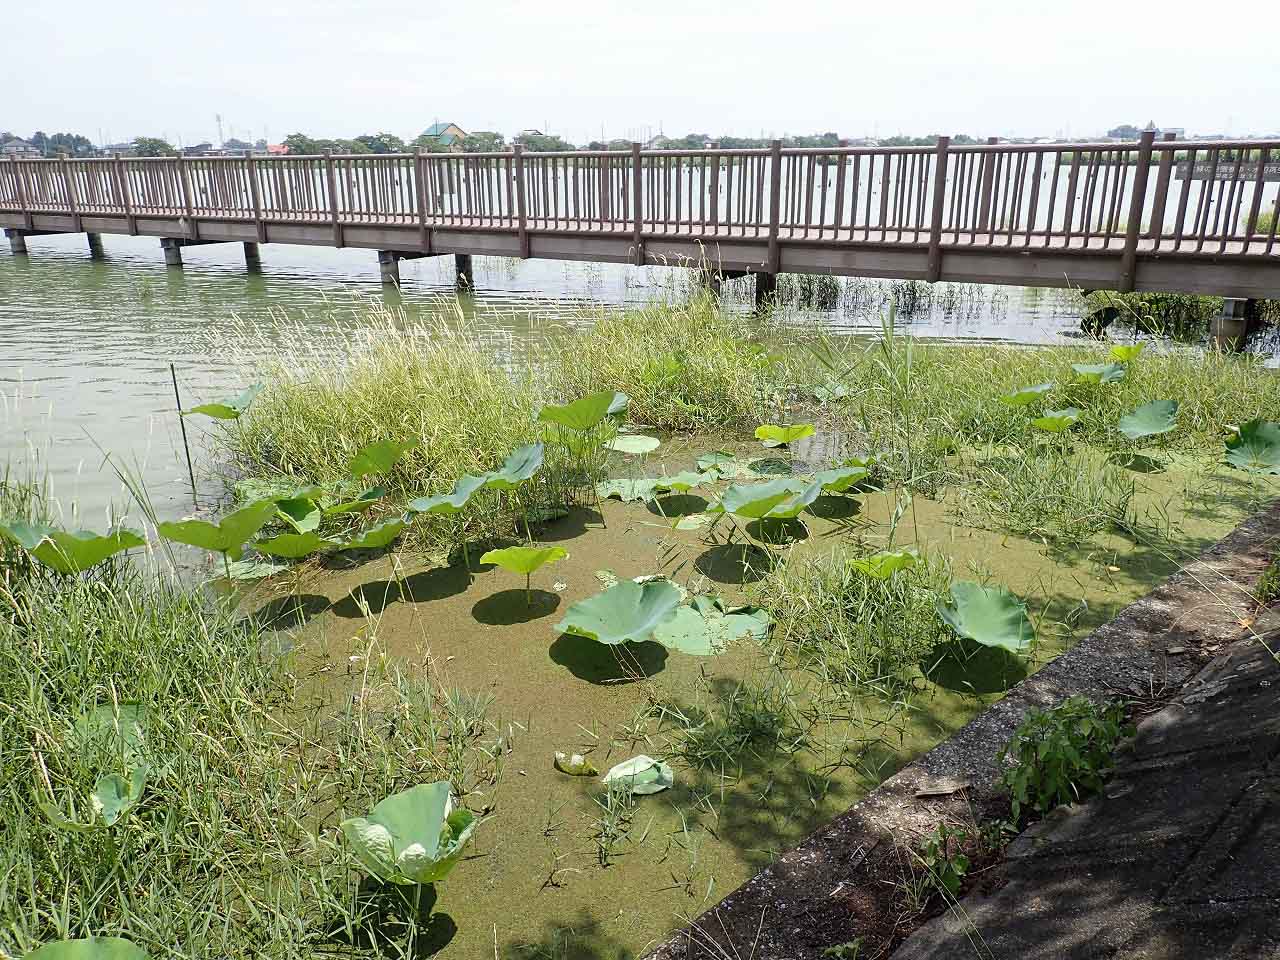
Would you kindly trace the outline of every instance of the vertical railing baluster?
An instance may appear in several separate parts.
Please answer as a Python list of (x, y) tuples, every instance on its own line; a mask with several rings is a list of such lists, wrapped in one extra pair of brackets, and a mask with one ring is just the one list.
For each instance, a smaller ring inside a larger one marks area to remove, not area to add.
[(131, 183), (127, 168), (120, 154), (116, 153), (114, 157), (114, 163), (119, 183), (123, 207), (128, 229), (130, 235), (137, 235), (137, 225), (133, 205)]
[(645, 256), (642, 235), (642, 167), (641, 144), (633, 141), (631, 149), (633, 165), (633, 196), (632, 203), (634, 255), (636, 265), (641, 266), (645, 265)]
[(187, 222), (186, 231), (188, 240), (199, 240), (199, 231), (195, 219), (190, 177), (184, 155), (179, 153), (176, 158), (175, 165), (177, 170), (185, 215)]
[(33, 215), (32, 204), (26, 187), (25, 166), (15, 155), (13, 159), (18, 196), (25, 223), (25, 229), (29, 230), (33, 229)]
[[(1175, 150), (1163, 149), (1160, 153), (1160, 158), (1155, 191), (1152, 204), (1152, 211), (1149, 227), (1143, 230), (1143, 236), (1154, 238), (1153, 252), (1158, 252), (1162, 244), (1164, 232), (1164, 221), (1170, 177), (1173, 167)], [(1168, 132), (1163, 138), (1166, 142), (1174, 140), (1176, 135)]]
[[(995, 172), (995, 163), (996, 153), (992, 151), (982, 154), (982, 170), (981, 189), (978, 205), (978, 221), (977, 226), (979, 231), (987, 231), (991, 222), (991, 195)], [(998, 137), (988, 137), (987, 144), (993, 146), (998, 144)]]
[(529, 241), (527, 225), (525, 170), (522, 144), (516, 143), (513, 148), (514, 158), (517, 214), (517, 231), (520, 254), (521, 258), (527, 258), (529, 254)]
[(258, 180), (256, 163), (251, 150), (245, 150), (246, 170), (249, 179), (250, 193), (256, 230), (257, 242), (262, 243), (267, 242), (266, 224), (263, 216), (261, 192)]
[(59, 168), (67, 200), (68, 208), (72, 217), (74, 232), (82, 232), (82, 225), (79, 213), (67, 155), (64, 153), (59, 156)]
[(770, 179), (768, 257), (768, 273), (775, 276), (779, 273), (780, 265), (779, 231), (782, 161), (780, 139), (773, 139), (770, 145)]
[(1242, 252), (1247, 253), (1251, 237), (1255, 231), (1260, 213), (1261, 202), (1265, 188), (1265, 175), (1270, 155), (1270, 149), (1265, 147), (1260, 150), (1255, 176), (1250, 207), (1246, 225), (1244, 246)]
[(323, 155), (325, 163), (326, 181), (333, 235), (334, 247), (343, 247), (342, 227), (340, 222), (336, 172), (332, 150), (325, 150)]
[(415, 146), (413, 155), (414, 197), (418, 222), (420, 247), (424, 254), (431, 256), (432, 238), (427, 222), (427, 191), (425, 179), (425, 164), (423, 158), (421, 146)]
[(1137, 245), (1142, 229), (1142, 215), (1145, 208), (1146, 193), (1154, 140), (1154, 131), (1147, 130), (1141, 135), (1136, 168), (1129, 202), (1130, 206), (1119, 280), (1117, 291), (1125, 293), (1135, 290)]
[(941, 277), (941, 240), (943, 221), (948, 152), (951, 139), (949, 136), (940, 136), (936, 147), (931, 220), (928, 251), (928, 282), (935, 282)]

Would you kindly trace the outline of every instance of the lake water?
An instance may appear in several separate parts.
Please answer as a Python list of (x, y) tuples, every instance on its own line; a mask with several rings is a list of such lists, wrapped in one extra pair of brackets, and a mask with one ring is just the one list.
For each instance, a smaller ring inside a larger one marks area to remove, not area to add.
[[(239, 392), (246, 374), (221, 351), (213, 331), (237, 317), (266, 332), (300, 323), (320, 327), (357, 324), (373, 303), (394, 305), (413, 317), (441, 312), (465, 318), (495, 340), (495, 348), (515, 354), (549, 325), (589, 323), (592, 312), (685, 295), (692, 280), (688, 269), (475, 257), (475, 293), (456, 297), (452, 257), (401, 262), (401, 290), (381, 286), (374, 251), (264, 244), (261, 273), (247, 273), (240, 244), (220, 244), (184, 249), (185, 268), (166, 268), (157, 239), (105, 236), (106, 259), (91, 261), (83, 234), (30, 238), (26, 257), (0, 249), (0, 451), (19, 475), (35, 465), (47, 469), (66, 521), (104, 527), (109, 511), (128, 502), (105, 454), (140, 473), (162, 518), (183, 516), (193, 509), (168, 364), (175, 364), (185, 406)], [(819, 307), (784, 307), (784, 323), (854, 334), (878, 330), (881, 314), (894, 293), (911, 308), (898, 320), (917, 336), (1025, 343), (1066, 342), (1079, 331), (1079, 296), (1067, 291), (951, 285), (895, 284), (888, 281), (828, 280), (818, 295)], [(191, 421), (201, 503), (216, 501), (222, 484), (198, 472), (202, 425)], [(725, 302), (734, 309), (750, 310), (751, 287), (726, 283)]]

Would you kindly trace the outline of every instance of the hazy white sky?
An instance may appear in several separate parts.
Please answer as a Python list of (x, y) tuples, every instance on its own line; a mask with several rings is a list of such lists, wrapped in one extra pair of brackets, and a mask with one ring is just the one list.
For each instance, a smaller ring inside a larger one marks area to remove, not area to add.
[(1275, 44), (1280, 8), (1274, 0), (1208, 4), (1201, 0), (973, 0), (966, 2), (836, 0), (621, 2), (287, 0), (6, 0), (0, 8), (0, 130), (68, 130), (118, 141), (149, 133), (188, 143), (216, 139), (216, 113), (222, 113), (226, 136), (279, 139), (292, 131), (336, 137), (386, 130), (410, 139), (436, 119), (455, 121), (467, 130), (540, 127), (576, 142), (656, 132), (756, 135), (835, 131), (845, 136), (966, 132), (977, 135), (1088, 135), (1120, 123), (1184, 126), (1191, 132), (1271, 132), (1280, 128), (1280, 61)]

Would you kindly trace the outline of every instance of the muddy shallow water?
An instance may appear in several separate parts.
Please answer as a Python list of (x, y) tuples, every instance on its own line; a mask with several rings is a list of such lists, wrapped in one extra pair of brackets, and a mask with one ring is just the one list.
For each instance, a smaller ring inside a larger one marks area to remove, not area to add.
[[(571, 556), (534, 574), (532, 601), (526, 606), (522, 579), (495, 567), (427, 566), (407, 555), (385, 556), (345, 569), (317, 569), (298, 582), (292, 599), (260, 588), (246, 599), (249, 609), (276, 611), (298, 654), (298, 668), (317, 707), (362, 695), (372, 673), (399, 670), (432, 677), (440, 688), (490, 700), (483, 737), (498, 757), (496, 784), (477, 774), (464, 801), (474, 810), (488, 812), (465, 859), (438, 890), (440, 956), (581, 958), (637, 956), (682, 922), (706, 909), (898, 768), (963, 724), (1024, 672), (1003, 662), (998, 683), (979, 660), (919, 678), (921, 691), (905, 721), (876, 729), (884, 707), (868, 701), (863, 724), (827, 712), (808, 730), (807, 745), (798, 750), (746, 749), (738, 765), (695, 770), (671, 755), (672, 724), (655, 715), (654, 704), (690, 713), (745, 680), (781, 692), (802, 710), (821, 700), (821, 682), (806, 672), (770, 664), (765, 649), (740, 641), (719, 657), (696, 658), (651, 644), (629, 645), (629, 670), (624, 670), (610, 650), (554, 630), (568, 605), (602, 590), (600, 570), (626, 577), (663, 573), (695, 592), (716, 592), (732, 603), (753, 597), (759, 569), (743, 570), (736, 548), (706, 542), (707, 530), (675, 531), (653, 505), (610, 501), (535, 529), (535, 539), (565, 547)], [(1137, 474), (1137, 516), (1163, 519), (1166, 536), (1144, 544), (1106, 533), (1092, 547), (1065, 552), (1009, 535), (954, 525), (952, 506), (919, 498), (897, 527), (896, 546), (918, 541), (949, 559), (955, 577), (1000, 582), (1027, 600), (1040, 637), (1026, 665), (1032, 671), (1122, 608), (1232, 526), (1254, 503), (1255, 491), (1237, 475), (1174, 456), (1161, 473)], [(557, 751), (585, 753), (600, 771), (637, 753), (671, 757), (677, 778), (673, 790), (638, 799), (620, 838), (603, 852), (599, 778), (566, 777), (551, 766)], [(847, 498), (824, 498), (807, 521), (808, 538), (768, 549), (777, 562), (799, 563), (843, 543), (881, 549), (895, 501), (892, 492), (870, 492)], [(675, 471), (724, 442), (693, 439), (667, 443), (657, 463), (618, 465), (623, 476)], [(669, 512), (700, 509), (700, 496), (665, 500)]]

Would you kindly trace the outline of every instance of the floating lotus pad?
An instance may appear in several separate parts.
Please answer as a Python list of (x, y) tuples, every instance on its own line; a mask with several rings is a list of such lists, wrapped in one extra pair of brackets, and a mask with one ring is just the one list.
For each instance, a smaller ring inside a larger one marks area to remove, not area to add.
[(1017, 653), (1027, 648), (1034, 639), (1034, 630), (1027, 613), (1025, 604), (1004, 587), (986, 587), (970, 581), (956, 581), (951, 588), (953, 603), (948, 605), (939, 600), (936, 605), (939, 616), (960, 636), (989, 647), (998, 647)]
[(198, 414), (221, 420), (229, 420), (238, 419), (249, 407), (255, 398), (265, 389), (263, 384), (259, 383), (251, 386), (235, 399), (198, 405), (186, 411), (182, 411), (183, 417)]
[(1254, 419), (1240, 426), (1238, 433), (1226, 440), (1226, 461), (1234, 467), (1258, 474), (1280, 474), (1280, 423)]
[(734, 454), (724, 451), (716, 451), (699, 456), (695, 462), (699, 471), (709, 472), (714, 471), (719, 477), (732, 478), (753, 476), (754, 474), (747, 463), (737, 458)]
[(664, 579), (654, 579), (641, 584), (628, 580), (621, 580), (600, 593), (572, 604), (567, 610), (564, 619), (553, 628), (558, 632), (581, 636), (609, 645), (650, 640), (656, 628), (672, 615), (681, 602), (681, 593), (674, 584)]
[(1066, 431), (1079, 420), (1081, 411), (1073, 406), (1059, 410), (1046, 410), (1043, 416), (1033, 419), (1030, 424), (1041, 430), (1056, 433)]
[(1071, 364), (1078, 379), (1088, 382), (1107, 384), (1117, 382), (1125, 378), (1126, 369), (1123, 365), (1116, 363), (1106, 364)]
[(1007, 405), (1017, 407), (1027, 406), (1042, 398), (1054, 389), (1056, 385), (1053, 381), (1032, 386), (1022, 387), (1008, 394), (1001, 395), (999, 399)]
[(324, 538), (313, 531), (302, 533), (285, 533), (266, 540), (257, 540), (252, 543), (253, 548), (260, 553), (288, 559), (297, 559), (335, 546), (334, 542)]
[(260, 559), (246, 559), (229, 562), (228, 569), (229, 579), (237, 581), (251, 581), (264, 579), (290, 569), (290, 564)]
[(621, 434), (604, 443), (607, 448), (615, 452), (634, 455), (643, 455), (651, 452), (660, 446), (660, 441), (656, 438), (635, 434)]
[(375, 806), (368, 816), (344, 820), (340, 828), (354, 854), (376, 878), (400, 885), (416, 885), (439, 882), (444, 879), (457, 863), (475, 827), (475, 817), (465, 809), (454, 810), (450, 784), (442, 781), (413, 787), (384, 799)]
[(565, 405), (547, 405), (540, 410), (536, 420), (540, 422), (552, 423), (581, 433), (593, 429), (609, 416), (619, 416), (625, 412), (629, 402), (628, 398), (623, 392), (605, 391), (583, 397)]
[(386, 547), (396, 539), (410, 522), (408, 515), (388, 520), (358, 532), (354, 537), (345, 542), (335, 543), (335, 549), (343, 551), (361, 549), (380, 549)]
[(126, 528), (116, 528), (103, 535), (83, 530), (61, 530), (50, 525), (17, 521), (0, 524), (0, 533), (17, 543), (41, 564), (65, 575), (77, 574), (94, 566), (115, 554), (137, 547), (145, 546), (146, 542), (139, 532)]
[(670, 766), (664, 762), (656, 760), (645, 755), (638, 755), (611, 768), (602, 779), (610, 788), (638, 795), (649, 795), (669, 789), (674, 783), (674, 775)]
[(801, 424), (785, 426), (770, 424), (764, 424), (756, 428), (754, 435), (766, 447), (784, 446), (814, 434), (816, 428), (811, 424)]
[(671, 616), (654, 630), (653, 639), (669, 649), (696, 656), (719, 655), (732, 641), (748, 636), (761, 640), (767, 635), (772, 621), (767, 611), (751, 607), (729, 608), (718, 598), (703, 595), (693, 598), (690, 604), (678, 607)]
[(718, 501), (710, 506), (707, 512), (726, 512), (745, 519), (779, 518), (783, 519), (795, 517), (814, 501), (821, 492), (823, 486), (818, 482), (806, 483), (795, 479), (781, 478), (766, 483), (746, 485), (740, 484), (731, 486), (723, 493)]
[(893, 551), (883, 551), (864, 557), (849, 560), (849, 566), (867, 576), (880, 580), (887, 580), (897, 572), (914, 567), (919, 561), (919, 554), (913, 549)]
[(1128, 414), (1120, 418), (1117, 426), (1118, 432), (1130, 439), (1135, 441), (1146, 437), (1170, 432), (1176, 428), (1176, 418), (1179, 407), (1178, 402), (1173, 400), (1157, 400), (1136, 408)]

